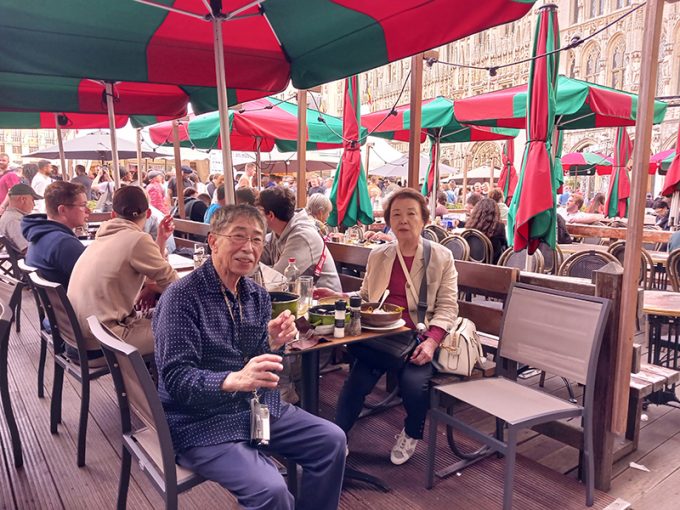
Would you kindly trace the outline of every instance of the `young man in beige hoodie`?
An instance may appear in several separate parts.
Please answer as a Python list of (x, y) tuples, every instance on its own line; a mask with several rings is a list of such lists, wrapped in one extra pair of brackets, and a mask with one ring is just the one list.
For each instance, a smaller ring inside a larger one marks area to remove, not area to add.
[(134, 305), (139, 304), (142, 309), (148, 308), (157, 294), (162, 292), (172, 283), (178, 279), (178, 275), (164, 257), (165, 245), (173, 230), (172, 219), (167, 215), (159, 225), (156, 242), (143, 230), (145, 222), (151, 213), (146, 195), (142, 189), (135, 186), (126, 186), (116, 191), (113, 197), (113, 219), (102, 224), (93, 243), (83, 253), (74, 267), (68, 291), (68, 296), (76, 313), (87, 343), (88, 350), (100, 350), (99, 345), (87, 326), (87, 317), (94, 315), (122, 339), (138, 348), (142, 355), (152, 353), (154, 344), (150, 319), (139, 315)]

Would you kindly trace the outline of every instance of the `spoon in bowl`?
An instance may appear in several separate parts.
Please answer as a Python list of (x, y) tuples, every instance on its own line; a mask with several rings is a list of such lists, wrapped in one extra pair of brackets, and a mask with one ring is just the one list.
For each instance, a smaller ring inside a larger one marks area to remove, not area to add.
[(376, 310), (380, 310), (382, 307), (385, 301), (389, 295), (390, 293), (389, 289), (386, 289), (382, 296), (376, 309)]

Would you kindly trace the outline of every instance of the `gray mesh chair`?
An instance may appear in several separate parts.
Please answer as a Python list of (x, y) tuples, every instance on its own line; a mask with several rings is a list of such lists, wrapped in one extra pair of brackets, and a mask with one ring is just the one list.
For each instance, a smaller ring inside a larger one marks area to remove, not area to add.
[(497, 265), (501, 266), (518, 268), (523, 271), (527, 270), (531, 272), (540, 273), (544, 272), (544, 259), (541, 251), (537, 250), (531, 255), (529, 257), (529, 263), (527, 268), (527, 250), (525, 249), (519, 252), (515, 252), (512, 248), (508, 248), (503, 252), (499, 258)]
[(440, 226), (438, 225), (432, 224), (426, 226), (425, 229), (428, 230), (432, 231), (436, 236), (437, 237), (436, 242), (440, 242), (448, 236), (448, 234), (447, 230)]
[(470, 252), (469, 256), (471, 261), (486, 263), (491, 263), (493, 252), (493, 247), (489, 238), (482, 232), (475, 229), (467, 228), (459, 234), (467, 241), (470, 248)]
[[(641, 248), (641, 259), (640, 274), (637, 283), (645, 289), (651, 289), (654, 276), (655, 266), (650, 254), (643, 248)], [(626, 242), (621, 240), (619, 240), (610, 245), (607, 251), (619, 260), (622, 266), (624, 261)]]
[(564, 259), (563, 253), (559, 246), (556, 243), (554, 251), (546, 242), (541, 242), (538, 247), (538, 249), (543, 256), (544, 262), (543, 272), (556, 275)]
[(456, 234), (449, 235), (441, 241), (442, 245), (451, 251), (455, 260), (466, 261), (470, 259), (470, 247), (467, 241), (461, 235)]
[(430, 229), (426, 228), (420, 233), (423, 238), (433, 242), (438, 243), (439, 241), (437, 234), (433, 231)]
[[(432, 394), (428, 450), (427, 487), (431, 489), (434, 479), (434, 465), (438, 423), (442, 422), (484, 444), (487, 448), (480, 455), (485, 457), (497, 451), (505, 456), (503, 509), (511, 509), (518, 435), (521, 430), (540, 424), (568, 418), (581, 418), (583, 430), (583, 469), (586, 488), (586, 505), (593, 505), (594, 488), (593, 431), (593, 394), (598, 356), (610, 306), (609, 300), (585, 295), (558, 292), (550, 289), (522, 284), (514, 284), (506, 304), (498, 349), (497, 377), (477, 379), (434, 387)], [(585, 385), (583, 406), (515, 382), (517, 363), (527, 364)], [(495, 437), (477, 429), (446, 411), (441, 402), (452, 398), (461, 401), (495, 417), (497, 425)], [(477, 458), (460, 461), (456, 466), (448, 467), (445, 472), (454, 472), (481, 460)], [(563, 322), (554, 320), (564, 310), (569, 310), (569, 323), (578, 324), (579, 328), (567, 328)]]
[(13, 411), (10, 398), (8, 376), (8, 352), (13, 314), (24, 286), (21, 282), (4, 275), (0, 275), (0, 403), (3, 410), (7, 427), (9, 431), (15, 467), (19, 468), (23, 466), (22, 446), (17, 425)]
[(568, 276), (592, 279), (592, 273), (596, 270), (600, 269), (610, 263), (614, 263), (620, 265), (620, 262), (612, 255), (606, 252), (595, 250), (589, 250), (581, 252), (575, 253), (566, 259), (560, 267), (558, 274), (561, 276)]
[[(167, 509), (176, 509), (178, 505), (178, 494), (187, 490), (203, 482), (203, 478), (187, 469), (177, 465), (170, 432), (164, 411), (153, 382), (142, 357), (136, 348), (123, 342), (99, 322), (95, 316), (90, 316), (87, 322), (93, 334), (100, 342), (113, 379), (120, 411), (122, 430), (122, 465), (119, 483), (117, 509), (125, 509), (130, 478), (132, 456), (138, 462), (143, 471), (146, 471), (153, 485), (163, 497)], [(131, 408), (138, 415), (143, 423), (141, 427), (133, 429), (131, 417)]]
[[(77, 465), (82, 468), (85, 464), (86, 440), (90, 393), (90, 381), (103, 376), (109, 373), (107, 366), (91, 366), (80, 326), (65, 290), (62, 285), (41, 278), (37, 273), (33, 272), (29, 276), (38, 294), (49, 321), (52, 333), (54, 360), (54, 375), (50, 417), (50, 429), (52, 434), (58, 433), (58, 425), (61, 421), (62, 407), (62, 396), (64, 373), (68, 373), (81, 384), (81, 401), (77, 447)], [(66, 355), (66, 343), (78, 351), (78, 361), (73, 360)]]

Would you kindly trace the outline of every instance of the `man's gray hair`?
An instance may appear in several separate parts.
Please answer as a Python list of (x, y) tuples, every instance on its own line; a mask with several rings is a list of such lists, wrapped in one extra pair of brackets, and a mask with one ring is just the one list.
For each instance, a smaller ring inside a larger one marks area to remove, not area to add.
[(323, 194), (319, 193), (315, 193), (308, 197), (307, 202), (306, 209), (309, 215), (315, 216), (322, 212), (331, 211), (332, 209), (332, 204), (329, 198)]
[(243, 218), (254, 221), (262, 228), (264, 234), (267, 230), (264, 216), (256, 207), (249, 205), (241, 204), (243, 205), (228, 205), (217, 209), (213, 214), (210, 221), (210, 231), (216, 233), (221, 233), (225, 231), (229, 225), (238, 218)]

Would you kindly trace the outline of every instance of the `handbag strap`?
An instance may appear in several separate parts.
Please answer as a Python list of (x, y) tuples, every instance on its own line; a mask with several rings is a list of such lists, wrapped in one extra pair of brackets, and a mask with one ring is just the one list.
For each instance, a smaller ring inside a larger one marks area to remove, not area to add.
[[(430, 258), (431, 248), (430, 241), (426, 239), (423, 239), (423, 255), (424, 259), (423, 270), (423, 276), (417, 298), (417, 318), (419, 323), (424, 323), (427, 306), (427, 277), (426, 273)], [(415, 293), (415, 288), (398, 246), (397, 247), (397, 256), (405, 276), (410, 289)]]

